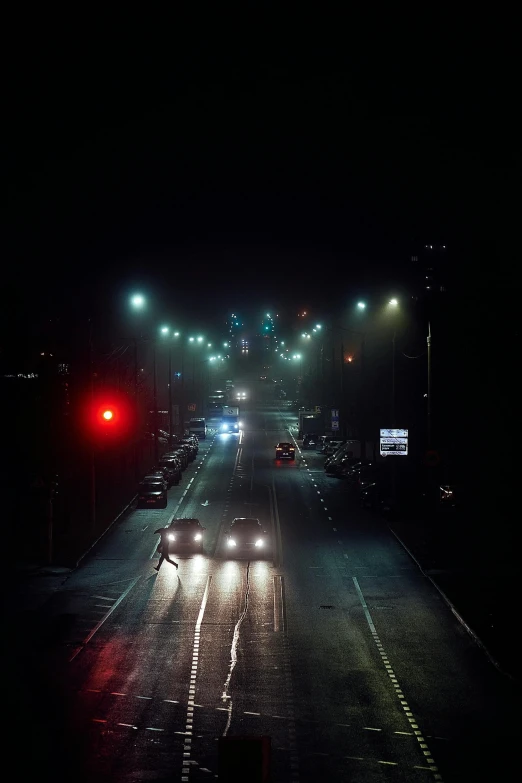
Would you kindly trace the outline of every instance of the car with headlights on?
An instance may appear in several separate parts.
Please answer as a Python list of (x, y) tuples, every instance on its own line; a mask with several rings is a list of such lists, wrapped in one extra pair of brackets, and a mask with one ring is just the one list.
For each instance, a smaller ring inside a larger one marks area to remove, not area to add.
[[(169, 553), (178, 553), (188, 550), (199, 552), (203, 552), (204, 546), (204, 532), (206, 528), (202, 526), (199, 520), (195, 518), (174, 518), (167, 527), (168, 531), (167, 538), (169, 542)], [(159, 543), (158, 552), (160, 547)]]
[(267, 531), (263, 528), (258, 518), (234, 518), (229, 528), (226, 532), (226, 548), (229, 553), (254, 553), (257, 555), (262, 555), (267, 551), (268, 545)]
[(289, 442), (281, 442), (276, 445), (276, 452), (275, 459), (277, 460), (284, 459), (295, 460), (295, 447)]
[(153, 479), (142, 480), (138, 486), (138, 493), (137, 508), (167, 508), (167, 489), (164, 480), (159, 478), (152, 480)]

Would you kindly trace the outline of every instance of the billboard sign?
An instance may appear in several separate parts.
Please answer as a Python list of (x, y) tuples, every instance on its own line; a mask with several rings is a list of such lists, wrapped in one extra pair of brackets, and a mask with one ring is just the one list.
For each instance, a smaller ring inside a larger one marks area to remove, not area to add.
[(388, 428), (390, 429), (380, 429), (380, 456), (384, 457), (393, 456), (408, 456), (408, 429)]

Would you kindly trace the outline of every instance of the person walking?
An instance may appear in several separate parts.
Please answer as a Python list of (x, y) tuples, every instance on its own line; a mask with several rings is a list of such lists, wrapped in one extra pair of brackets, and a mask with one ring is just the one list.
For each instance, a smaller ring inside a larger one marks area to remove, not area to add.
[(160, 558), (158, 564), (153, 570), (159, 571), (164, 560), (166, 560), (173, 565), (178, 569), (178, 563), (173, 560), (169, 557), (169, 540), (168, 538), (169, 528), (162, 527), (155, 531), (154, 530), (154, 534), (159, 534), (161, 538), (160, 543), (158, 547), (160, 554)]

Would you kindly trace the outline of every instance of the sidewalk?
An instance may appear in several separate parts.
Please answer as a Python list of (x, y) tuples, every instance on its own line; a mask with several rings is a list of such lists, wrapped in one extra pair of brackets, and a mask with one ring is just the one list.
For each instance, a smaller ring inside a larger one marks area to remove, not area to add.
[(514, 553), (509, 553), (501, 563), (497, 563), (493, 552), (470, 552), (469, 537), (460, 529), (457, 518), (454, 524), (450, 523), (443, 528), (429, 527), (422, 523), (413, 524), (398, 520), (389, 523), (389, 528), (417, 563), (423, 572), (431, 581), (471, 636), (499, 671), (516, 681), (521, 682), (517, 645), (513, 642), (513, 621), (514, 609), (520, 605), (520, 591), (516, 569), (509, 561)]

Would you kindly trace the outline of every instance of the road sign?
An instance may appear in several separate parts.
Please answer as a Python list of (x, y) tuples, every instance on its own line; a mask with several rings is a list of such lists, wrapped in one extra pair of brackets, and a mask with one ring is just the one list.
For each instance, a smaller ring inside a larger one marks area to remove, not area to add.
[(380, 455), (384, 457), (393, 456), (408, 456), (408, 429), (388, 428), (390, 429), (380, 429)]
[(331, 430), (333, 431), (335, 430), (339, 430), (339, 409), (331, 409)]

